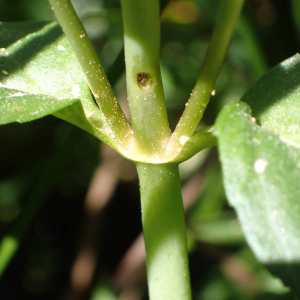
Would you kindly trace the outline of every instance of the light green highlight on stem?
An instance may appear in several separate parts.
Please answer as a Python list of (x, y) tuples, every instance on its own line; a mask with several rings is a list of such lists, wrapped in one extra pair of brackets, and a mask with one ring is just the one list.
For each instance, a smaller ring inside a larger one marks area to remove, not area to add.
[(16, 252), (19, 246), (19, 240), (13, 236), (9, 235), (6, 235), (2, 240), (0, 246), (0, 277), (6, 269), (9, 264), (11, 260), (11, 259)]
[(298, 30), (300, 30), (300, 4), (298, 0), (292, 0), (291, 3), (291, 10), (295, 24), (296, 24)]
[(178, 169), (178, 165), (174, 164), (155, 165), (147, 164), (136, 164), (140, 183), (141, 200), (143, 229), (145, 240), (147, 259), (146, 257), (149, 294), (151, 300), (191, 300), (190, 280), (188, 264), (185, 223), (180, 181)]
[(193, 91), (180, 120), (171, 138), (171, 143), (174, 143), (174, 146), (178, 145), (181, 136), (192, 136), (198, 125), (209, 101), (224, 60), (237, 22), (239, 18), (244, 2), (244, 0), (225, 0), (221, 12), (214, 30), (212, 38), (197, 81)]
[(111, 129), (114, 136), (119, 142), (121, 144), (125, 143), (124, 138), (130, 135), (131, 131), (131, 128), (122, 110), (119, 105), (95, 51), (70, 1), (68, 0), (49, 0), (50, 4), (53, 8), (56, 16), (74, 51), (83, 71), (95, 99), (99, 107), (103, 113)]
[[(160, 34), (160, 23), (159, 0), (147, 1), (121, 0), (124, 29), (124, 36), (126, 67), (126, 74), (128, 98), (131, 117), (132, 128), (140, 151), (146, 154), (158, 154), (169, 137), (170, 133), (160, 71), (159, 62)], [(147, 77), (141, 82), (139, 79), (143, 77), (143, 73)], [(141, 83), (145, 82), (145, 86)]]

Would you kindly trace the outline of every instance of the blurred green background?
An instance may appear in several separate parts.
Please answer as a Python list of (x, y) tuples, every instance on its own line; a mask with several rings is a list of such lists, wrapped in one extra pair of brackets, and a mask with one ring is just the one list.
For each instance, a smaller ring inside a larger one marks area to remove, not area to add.
[[(33, 219), (21, 242), (19, 250), (0, 280), (0, 300), (18, 299), (69, 300), (85, 299), (96, 300), (148, 300), (142, 240), (139, 236), (141, 229), (138, 181), (133, 164), (124, 160), (93, 137), (56, 118), (50, 116), (42, 119), (24, 124), (11, 124), (0, 127), (0, 233), (2, 238), (26, 228), (22, 222), (36, 209)], [(223, 189), (217, 149), (213, 148), (202, 152), (180, 166), (186, 212), (193, 300), (228, 300), (295, 299), (289, 290), (257, 263), (245, 242), (234, 212), (227, 204)], [(216, 93), (208, 107), (200, 126), (212, 125), (222, 106), (229, 102), (238, 100), (253, 82), (273, 66), (298, 52), (300, 48), (300, 5), (298, 0), (248, 0), (234, 37), (216, 87)], [(160, 1), (163, 6), (161, 28), (161, 65), (170, 125), (174, 129), (198, 75), (222, 1), (218, 0), (179, 0), (170, 2)], [(74, 5), (94, 45), (121, 104), (126, 112), (126, 90), (125, 86), (121, 12), (119, 0), (72, 0)], [(53, 12), (46, 0), (0, 0), (0, 22), (54, 20)]]

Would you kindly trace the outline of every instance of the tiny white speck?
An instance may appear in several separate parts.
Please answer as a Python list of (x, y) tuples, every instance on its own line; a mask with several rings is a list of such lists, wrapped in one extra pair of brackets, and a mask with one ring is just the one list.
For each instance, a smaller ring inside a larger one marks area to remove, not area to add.
[(8, 52), (6, 48), (0, 48), (0, 54), (2, 54), (2, 52), (5, 56), (9, 56), (9, 50)]
[(254, 164), (254, 169), (256, 173), (260, 174), (264, 172), (268, 164), (268, 162), (266, 160), (262, 159), (257, 159)]
[(2, 70), (2, 72), (4, 75), (8, 75), (8, 72), (6, 70)]
[(260, 144), (260, 142), (257, 138), (253, 138), (252, 141), (254, 143), (258, 145)]
[(284, 227), (280, 227), (280, 231), (283, 235), (286, 231), (286, 229)]
[(188, 136), (181, 136), (179, 139), (180, 144), (183, 145), (186, 143), (189, 138)]
[(74, 85), (72, 91), (73, 96), (76, 98), (80, 96), (81, 87), (80, 89), (79, 85)]
[(212, 90), (211, 95), (214, 96), (216, 95), (216, 90)]
[(256, 123), (256, 118), (255, 117), (251, 117), (252, 122)]
[(58, 45), (58, 50), (60, 51), (64, 51), (65, 49), (66, 48), (61, 45)]

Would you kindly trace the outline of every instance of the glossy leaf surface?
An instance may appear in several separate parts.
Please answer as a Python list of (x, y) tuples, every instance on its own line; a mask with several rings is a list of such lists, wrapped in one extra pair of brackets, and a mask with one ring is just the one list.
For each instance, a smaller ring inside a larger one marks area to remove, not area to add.
[(71, 48), (59, 25), (55, 22), (49, 23), (41, 22), (27, 23), (0, 23), (1, 42), (0, 55), (0, 123), (4, 124), (12, 122), (27, 122), (51, 114), (63, 119), (89, 132), (113, 146), (113, 142), (109, 135), (109, 129), (91, 94), (83, 73)]
[(63, 108), (67, 105), (73, 104), (77, 100), (73, 98), (59, 99), (46, 95), (36, 94), (32, 94), (17, 90), (5, 88), (2, 87), (0, 91), (1, 92), (0, 103), (1, 110), (0, 111), (0, 119), (2, 124), (17, 122), (21, 123), (34, 120), (45, 116), (52, 113), (52, 112)]
[(215, 127), (215, 134), (217, 135), (224, 179), (224, 184), (227, 197), (230, 203), (236, 210), (247, 240), (258, 260), (266, 265), (274, 273), (290, 286), (300, 295), (299, 281), (300, 267), (300, 183), (300, 149), (291, 144), (274, 132), (259, 126), (255, 123), (255, 119), (251, 117), (251, 111), (249, 106), (242, 102), (228, 104), (218, 116)]
[(241, 100), (249, 104), (256, 119), (258, 124), (277, 133), (283, 138), (300, 145), (300, 55), (296, 53), (296, 55), (279, 64), (268, 72), (258, 80), (242, 98)]

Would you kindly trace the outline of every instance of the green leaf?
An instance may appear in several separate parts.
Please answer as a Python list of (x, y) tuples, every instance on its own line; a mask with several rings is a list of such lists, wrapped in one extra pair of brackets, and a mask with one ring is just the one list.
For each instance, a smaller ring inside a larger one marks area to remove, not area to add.
[(60, 99), (50, 96), (38, 94), (31, 94), (21, 91), (12, 89), (2, 88), (0, 90), (1, 95), (0, 100), (0, 119), (2, 124), (5, 124), (17, 121), (21, 123), (31, 121), (45, 116), (52, 113), (54, 111), (59, 110), (63, 108), (67, 105), (70, 105), (78, 100), (74, 98)]
[(110, 129), (93, 98), (80, 66), (70, 46), (59, 25), (55, 22), (28, 22), (24, 23), (0, 23), (0, 37), (1, 41), (0, 56), (0, 125), (12, 122), (27, 122), (51, 114), (63, 119), (87, 131), (115, 148), (113, 139), (110, 135)]
[(215, 126), (215, 134), (217, 135), (224, 180), (224, 184), (227, 197), (230, 203), (236, 210), (246, 238), (258, 260), (264, 264), (300, 295), (299, 277), (300, 273), (300, 177), (300, 149), (288, 143), (277, 134), (256, 124), (250, 113), (250, 107), (242, 102), (228, 104), (221, 112), (217, 119)]
[(268, 72), (258, 80), (242, 98), (241, 100), (249, 104), (253, 112), (253, 116), (257, 119), (257, 123), (263, 127), (270, 129), (289, 141), (293, 143), (300, 144), (300, 82), (300, 55), (296, 53), (296, 55), (279, 64)]

